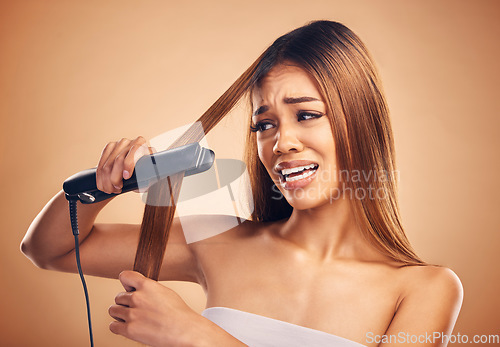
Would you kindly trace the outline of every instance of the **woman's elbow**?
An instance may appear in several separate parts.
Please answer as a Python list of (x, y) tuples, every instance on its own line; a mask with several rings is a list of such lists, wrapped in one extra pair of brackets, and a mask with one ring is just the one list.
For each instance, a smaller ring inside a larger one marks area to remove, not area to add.
[(24, 237), (20, 245), (20, 250), (33, 264), (39, 268), (44, 269), (50, 269), (51, 267), (49, 262), (45, 259), (42, 256), (37, 250), (38, 250), (27, 237)]

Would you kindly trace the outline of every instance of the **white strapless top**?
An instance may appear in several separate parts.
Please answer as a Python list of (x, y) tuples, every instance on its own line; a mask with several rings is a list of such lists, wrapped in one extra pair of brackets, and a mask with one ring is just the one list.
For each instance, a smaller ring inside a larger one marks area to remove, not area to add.
[(240, 341), (251, 347), (274, 347), (285, 346), (289, 347), (298, 346), (303, 347), (324, 346), (347, 347), (359, 347), (363, 345), (353, 341), (321, 331), (275, 319), (234, 309), (223, 307), (212, 307), (204, 310), (202, 315), (216, 324)]

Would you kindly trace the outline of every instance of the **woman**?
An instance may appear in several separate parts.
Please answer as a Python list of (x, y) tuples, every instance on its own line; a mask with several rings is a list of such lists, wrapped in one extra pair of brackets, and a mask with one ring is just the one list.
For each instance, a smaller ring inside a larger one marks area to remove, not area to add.
[[(94, 223), (97, 214), (109, 201), (79, 206), (82, 263), (87, 274), (120, 279), (127, 292), (118, 294), (109, 311), (114, 320), (109, 327), (113, 332), (150, 345), (343, 345), (347, 346), (410, 343), (433, 346), (446, 345), (445, 335), (451, 334), (462, 303), (462, 285), (452, 270), (424, 263), (413, 251), (402, 229), (397, 202), (393, 142), (387, 107), (376, 71), (366, 48), (356, 35), (339, 22), (317, 21), (295, 30), (277, 39), (200, 120), (208, 132), (244, 94), (249, 93), (252, 109), (246, 154), (255, 205), (251, 220), (209, 239), (187, 244), (178, 218), (172, 221), (169, 241), (159, 274), (160, 280), (180, 280), (200, 283), (207, 295), (207, 307), (202, 316), (195, 313), (171, 290), (137, 272), (122, 270), (132, 268), (140, 228), (136, 225)], [(76, 272), (66, 201), (61, 191), (47, 205), (32, 223), (22, 243), (22, 250), (37, 266), (62, 271)], [(109, 143), (102, 152), (97, 171), (97, 187), (107, 193), (120, 193), (123, 180), (128, 178), (138, 157), (147, 152), (144, 138)], [(200, 228), (209, 223), (223, 223), (224, 215), (191, 219)]]

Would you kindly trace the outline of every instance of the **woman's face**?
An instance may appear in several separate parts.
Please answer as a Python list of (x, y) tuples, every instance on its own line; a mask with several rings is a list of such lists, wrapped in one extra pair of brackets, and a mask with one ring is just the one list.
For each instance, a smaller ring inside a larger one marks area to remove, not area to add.
[[(326, 114), (326, 106), (319, 92), (314, 79), (300, 67), (292, 65), (277, 65), (263, 78), (252, 94), (253, 109), (252, 124), (252, 130), (257, 132), (258, 155), (270, 176), (291, 206), (299, 210), (317, 207), (331, 201), (330, 197), (338, 190), (336, 158), (333, 135), (329, 120)], [(280, 192), (276, 192), (272, 197), (278, 197)]]

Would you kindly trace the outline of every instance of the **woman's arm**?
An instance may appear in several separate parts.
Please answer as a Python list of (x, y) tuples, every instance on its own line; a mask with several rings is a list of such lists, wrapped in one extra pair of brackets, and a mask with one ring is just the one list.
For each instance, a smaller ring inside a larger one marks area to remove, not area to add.
[[(92, 204), (82, 204), (78, 201), (78, 221), (80, 236), (80, 253), (82, 268), (85, 274), (110, 278), (117, 278), (120, 272), (127, 269), (132, 269), (140, 233), (140, 225), (134, 224), (94, 223), (98, 214), (111, 199)], [(30, 226), (21, 244), (21, 251), (37, 266), (44, 269), (77, 273), (74, 249), (74, 240), (70, 223), (68, 202), (62, 191), (51, 199), (34, 220)], [(193, 254), (186, 243), (179, 218), (175, 218), (171, 226), (169, 240), (164, 258), (160, 275), (160, 280), (172, 280), (189, 281), (199, 283), (199, 270)]]
[(411, 343), (421, 346), (447, 346), (446, 337), (451, 334), (459, 314), (463, 299), (463, 287), (458, 277), (452, 270), (442, 267), (426, 266), (424, 267), (414, 267), (410, 284), (398, 308), (392, 321), (385, 334), (385, 341), (379, 346), (386, 346), (407, 345)]

